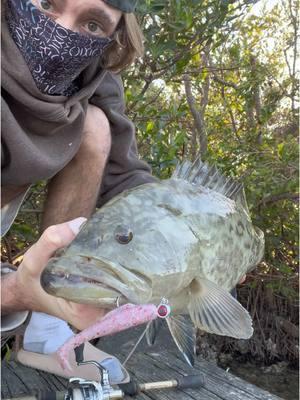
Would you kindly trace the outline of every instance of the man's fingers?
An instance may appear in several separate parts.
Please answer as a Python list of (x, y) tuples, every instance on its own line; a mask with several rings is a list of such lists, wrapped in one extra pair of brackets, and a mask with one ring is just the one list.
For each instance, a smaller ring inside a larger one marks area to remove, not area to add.
[(78, 233), (82, 225), (86, 220), (86, 218), (80, 217), (65, 223), (52, 226), (46, 229), (40, 238), (26, 253), (24, 257), (23, 261), (27, 268), (33, 273), (39, 274), (43, 269), (46, 265), (48, 261), (51, 257), (57, 250), (70, 244), (75, 237)]
[(78, 329), (82, 330), (88, 327), (96, 321), (102, 319), (109, 310), (104, 309), (94, 306), (83, 304), (79, 304), (68, 301), (61, 298), (56, 298), (56, 307), (55, 311), (58, 317), (67, 321), (73, 326)]

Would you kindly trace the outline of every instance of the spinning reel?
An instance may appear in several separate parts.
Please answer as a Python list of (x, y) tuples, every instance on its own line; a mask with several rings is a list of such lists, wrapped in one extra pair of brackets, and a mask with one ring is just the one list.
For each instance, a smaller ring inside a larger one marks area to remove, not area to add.
[(63, 398), (47, 399), (38, 399), (41, 400), (105, 400), (122, 399), (126, 396), (134, 396), (142, 392), (145, 392), (149, 390), (171, 388), (178, 388), (182, 389), (187, 388), (199, 388), (205, 384), (203, 375), (198, 375), (184, 376), (178, 379), (171, 379), (173, 380), (145, 383), (139, 384), (133, 381), (125, 384), (120, 384), (118, 385), (120, 389), (116, 389), (111, 386), (109, 382), (109, 376), (107, 370), (101, 366), (97, 361), (80, 361), (78, 365), (91, 364), (97, 366), (101, 378), (99, 382), (86, 380), (79, 378), (70, 378), (67, 392)]

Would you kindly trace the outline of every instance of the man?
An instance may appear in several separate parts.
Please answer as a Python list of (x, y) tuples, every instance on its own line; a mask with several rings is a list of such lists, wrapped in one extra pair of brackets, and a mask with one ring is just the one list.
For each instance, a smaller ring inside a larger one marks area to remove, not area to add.
[[(96, 205), (100, 206), (122, 190), (154, 180), (147, 165), (140, 161), (137, 156), (134, 128), (124, 114), (123, 88), (119, 77), (114, 73), (129, 65), (142, 50), (142, 36), (133, 13), (136, 1), (103, 0), (7, 0), (2, 12), (2, 197), (2, 235), (9, 229), (28, 190), (32, 184), (42, 179), (48, 179), (48, 190), (42, 221), (42, 235), (39, 241), (28, 250), (17, 272), (6, 274), (2, 279), (2, 313), (5, 317), (4, 330), (13, 329), (26, 318), (26, 310), (34, 311), (25, 332), (23, 348), (17, 356), (20, 362), (65, 376), (52, 353), (73, 333), (64, 320), (81, 329), (103, 316), (104, 311), (54, 298), (43, 292), (39, 284), (40, 273), (55, 250), (70, 243), (79, 230), (83, 221), (91, 215)], [(125, 381), (128, 377), (114, 358), (89, 345), (85, 348), (85, 358), (101, 361), (110, 371), (114, 382)], [(73, 359), (74, 368), (71, 374), (94, 379), (97, 371), (82, 367), (78, 369)]]

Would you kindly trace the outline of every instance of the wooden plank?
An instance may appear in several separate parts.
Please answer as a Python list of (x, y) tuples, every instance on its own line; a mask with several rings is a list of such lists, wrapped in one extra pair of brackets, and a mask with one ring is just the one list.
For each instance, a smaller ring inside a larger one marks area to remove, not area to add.
[[(221, 398), (225, 400), (235, 398), (241, 398), (247, 400), (278, 400), (282, 399), (239, 378), (209, 362), (205, 361), (201, 357), (197, 357), (194, 368), (191, 368), (183, 359), (174, 343), (166, 326), (161, 331), (154, 346), (150, 347), (143, 341), (136, 350), (138, 354), (143, 353), (153, 358), (152, 365), (158, 367), (162, 364), (166, 370), (170, 371), (174, 370), (183, 374), (195, 374), (203, 372), (206, 378), (206, 386), (211, 394)], [(118, 348), (118, 356), (124, 360), (131, 349), (142, 332), (144, 328), (140, 327), (134, 329), (125, 331), (114, 336), (101, 339), (99, 346), (102, 350), (113, 353), (116, 348)], [(226, 390), (220, 391), (220, 385), (224, 386)], [(135, 368), (128, 362), (129, 368)], [(131, 357), (135, 360), (135, 354)], [(159, 362), (153, 363), (158, 360)]]
[[(226, 400), (232, 400), (232, 398), (252, 399), (265, 400), (282, 400), (281, 398), (255, 386), (221, 369), (212, 364), (198, 358), (197, 357), (193, 370), (201, 372), (205, 375), (206, 385), (212, 393), (214, 393)], [(155, 353), (155, 355), (150, 352), (146, 355), (153, 358), (166, 365), (166, 368), (173, 369), (180, 372), (185, 371), (187, 372), (186, 364), (179, 356), (172, 354), (173, 358), (168, 352)], [(222, 387), (222, 393), (218, 392), (221, 385)]]
[[(174, 389), (158, 390), (153, 390), (135, 397), (136, 400), (221, 400), (235, 399), (240, 400), (258, 399), (267, 400), (279, 400), (280, 398), (264, 391), (204, 361), (196, 360), (195, 368), (191, 368), (173, 353), (167, 352), (163, 352), (157, 353), (153, 352), (143, 353), (135, 353), (126, 366), (134, 379), (140, 382), (158, 381), (172, 379), (185, 375), (200, 373), (205, 375), (205, 387), (197, 389), (190, 389), (178, 390)], [(40, 390), (47, 390), (51, 391), (64, 390), (67, 385), (67, 380), (41, 371), (37, 371), (14, 362), (6, 363), (4, 361), (2, 368), (2, 381), (1, 394), (3, 399), (34, 393)]]
[[(178, 351), (174, 351), (162, 350), (161, 345), (158, 352), (149, 351), (145, 352), (139, 352), (134, 354), (126, 366), (131, 371), (135, 371), (134, 373), (141, 382), (144, 378), (140, 372), (145, 370), (145, 366), (149, 365), (157, 372), (153, 376), (153, 380), (170, 379), (181, 375), (193, 375), (199, 373), (203, 373), (205, 377), (205, 388), (199, 388), (195, 394), (191, 389), (183, 391), (192, 397), (201, 395), (201, 400), (203, 396), (213, 399), (233, 400), (231, 398), (247, 400), (253, 399), (264, 400), (280, 400), (280, 397), (271, 394), (239, 378), (209, 362), (205, 361), (199, 357), (196, 358), (194, 367), (190, 367), (182, 358)], [(125, 359), (128, 353), (128, 345), (119, 346), (119, 351), (118, 355), (121, 359)], [(147, 378), (150, 376), (147, 372)]]
[[(145, 355), (143, 362), (146, 364), (150, 363), (151, 367), (157, 369), (164, 379), (176, 378), (181, 375), (194, 375), (198, 373), (204, 375), (205, 384), (204, 388), (200, 388), (194, 391), (190, 390), (185, 391), (188, 397), (196, 398), (205, 394), (209, 398), (229, 400), (233, 398), (236, 399), (250, 400), (251, 396), (246, 395), (242, 392), (223, 381), (220, 385), (220, 381), (204, 374), (202, 370), (198, 370), (185, 365), (178, 367), (178, 359), (173, 355), (169, 353), (165, 355), (167, 357), (162, 357), (162, 354), (154, 353), (150, 353)], [(163, 373), (164, 369), (167, 373)]]
[[(164, 380), (168, 380), (172, 378), (176, 378), (179, 374), (173, 374), (172, 376), (166, 371), (155, 368), (153, 366), (147, 359), (144, 354), (139, 353), (137, 358), (136, 356), (134, 360), (132, 359), (130, 365), (129, 363), (127, 368), (134, 371), (135, 379), (139, 382), (159, 381)], [(191, 400), (191, 397), (185, 393), (174, 389), (167, 390), (155, 390), (151, 391), (151, 397), (154, 399), (169, 400), (173, 400), (176, 392), (176, 398), (179, 400)], [(132, 365), (135, 368), (131, 368)]]
[[(12, 361), (8, 363), (3, 360), (1, 371), (1, 399), (15, 398), (27, 395), (35, 395), (42, 391), (65, 391), (69, 380), (44, 372), (33, 369)], [(148, 396), (145, 394), (141, 394), (135, 397), (136, 400), (152, 400), (153, 398)], [(125, 400), (132, 400), (132, 398), (126, 396)]]
[[(152, 352), (144, 353), (135, 353), (126, 366), (133, 378), (140, 382), (147, 382), (173, 379), (181, 376), (198, 373), (204, 374), (205, 378), (205, 386), (198, 389), (190, 389), (178, 390), (174, 389), (156, 390), (134, 397), (137, 400), (222, 400), (230, 400), (234, 399), (239, 400), (259, 399), (266, 400), (279, 400), (280, 398), (270, 394), (206, 362), (200, 360), (196, 360), (195, 368), (191, 368), (173, 353), (167, 352), (162, 352), (158, 353)], [(28, 394), (35, 393), (40, 390), (51, 391), (64, 390), (67, 386), (67, 380), (45, 372), (37, 371), (14, 362), (7, 363), (3, 361), (2, 370), (2, 380), (1, 393), (2, 399), (16, 397)]]
[[(190, 367), (182, 358), (170, 337), (167, 331), (154, 347), (150, 348), (143, 343), (138, 348), (125, 366), (133, 378), (138, 382), (152, 382), (172, 379), (188, 375), (204, 374), (205, 387), (180, 390), (176, 389), (152, 390), (134, 397), (135, 400), (230, 400), (279, 400), (281, 399), (219, 368), (215, 365), (197, 357), (194, 368)], [(2, 362), (2, 379), (1, 394), (3, 399), (31, 394), (39, 390), (50, 391), (65, 391), (68, 381), (57, 376), (23, 366), (15, 362)], [(141, 329), (108, 337), (100, 341), (99, 347), (103, 350), (118, 357), (121, 361), (125, 359), (141, 333)], [(131, 397), (126, 397), (127, 400), (132, 399)]]
[[(55, 375), (36, 370), (22, 365), (16, 362), (13, 361), (9, 362), (2, 362), (1, 375), (1, 398), (18, 397), (27, 394), (32, 394), (41, 391), (50, 391), (65, 390), (68, 381), (65, 379), (57, 377)], [(9, 390), (3, 389), (3, 380), (5, 380)]]
[(12, 396), (12, 392), (10, 389), (10, 387), (15, 386), (15, 383), (16, 381), (18, 385), (18, 378), (14, 377), (11, 371), (10, 370), (4, 371), (7, 373), (3, 373), (3, 369), (1, 367), (1, 397), (4, 398), (8, 398)]
[[(182, 377), (184, 374), (180, 371), (176, 371), (168, 368), (164, 362), (154, 361), (146, 354), (142, 353), (138, 353), (130, 360), (126, 366), (130, 371), (134, 371), (134, 377), (138, 382), (157, 381), (174, 379)], [(211, 393), (204, 387), (201, 387), (197, 389), (188, 389), (180, 390), (176, 389), (172, 390), (166, 390), (152, 391), (151, 394), (153, 399), (172, 400), (176, 397), (176, 399), (181, 400), (193, 399), (197, 400), (201, 397), (201, 400), (219, 400), (221, 398)]]
[[(49, 387), (50, 390), (64, 391), (66, 387), (68, 380), (64, 378), (51, 374), (47, 373), (43, 371), (39, 371), (39, 375), (45, 380), (47, 380)], [(49, 379), (50, 376), (50, 381)]]

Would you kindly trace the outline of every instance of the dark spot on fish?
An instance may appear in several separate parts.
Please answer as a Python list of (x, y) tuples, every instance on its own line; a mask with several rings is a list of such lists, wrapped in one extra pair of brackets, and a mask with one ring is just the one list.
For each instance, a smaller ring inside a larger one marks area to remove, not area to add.
[(188, 226), (189, 230), (190, 230), (194, 237), (198, 240), (200, 240), (200, 238), (196, 231), (189, 225)]
[(97, 212), (96, 214), (95, 212), (93, 219), (96, 221), (97, 225), (104, 219), (104, 213)]
[(87, 248), (87, 251), (89, 248), (91, 252), (93, 249), (97, 250), (101, 244), (103, 240), (103, 235), (97, 236), (93, 235), (90, 235), (86, 244)]
[(229, 227), (229, 232), (231, 233), (234, 229), (232, 224), (230, 224)]
[(226, 235), (224, 239), (224, 247), (226, 248), (230, 247), (233, 243), (233, 238), (231, 236), (227, 235)]
[(245, 228), (242, 222), (240, 221), (238, 221), (236, 226), (236, 230), (235, 230), (237, 235), (240, 236), (242, 236), (244, 234)]
[(246, 250), (247, 249), (251, 249), (251, 243), (250, 242), (246, 242), (245, 245)]
[(133, 234), (131, 230), (128, 226), (123, 225), (119, 225), (115, 230), (115, 238), (119, 244), (128, 244), (133, 238)]
[(178, 209), (167, 204), (158, 204), (158, 207), (165, 209), (175, 216), (180, 216), (182, 214), (181, 210)]
[(58, 249), (55, 253), (55, 257), (59, 257), (63, 256), (66, 252), (66, 249), (64, 248), (60, 249)]

